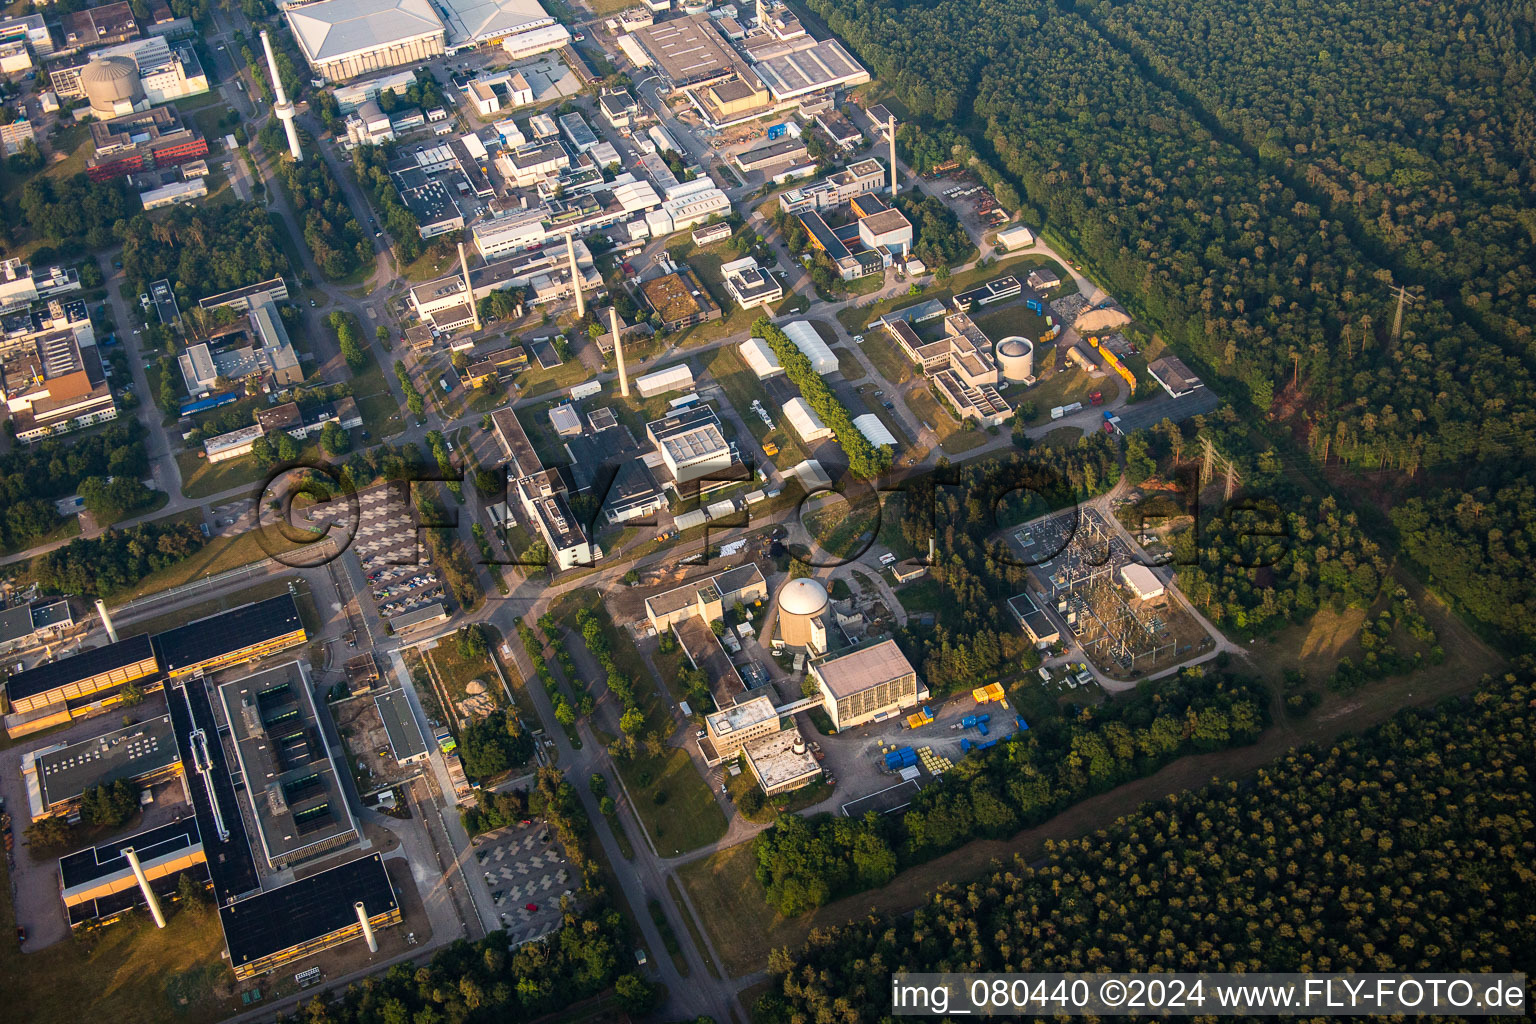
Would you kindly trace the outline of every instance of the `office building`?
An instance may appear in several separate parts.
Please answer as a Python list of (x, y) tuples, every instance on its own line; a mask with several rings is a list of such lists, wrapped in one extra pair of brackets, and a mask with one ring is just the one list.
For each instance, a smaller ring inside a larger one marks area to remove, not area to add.
[(762, 269), (751, 256), (723, 264), (720, 268), (725, 284), (733, 299), (744, 308), (760, 305), (765, 308), (783, 298), (783, 288), (778, 279)]
[(750, 562), (651, 596), (645, 600), (646, 618), (658, 634), (691, 617), (697, 617), (707, 624), (723, 617), (724, 611), (737, 605), (750, 606), (768, 598), (767, 581), (757, 563)]
[(118, 412), (95, 345), (82, 347), (74, 330), (67, 328), (41, 333), (8, 357), (0, 370), (0, 389), (19, 441), (24, 443), (115, 419)]
[(140, 171), (159, 169), (197, 159), (207, 154), (208, 146), (202, 133), (185, 125), (174, 107), (167, 106), (90, 124), (95, 153), (86, 162), (86, 172), (92, 181), (104, 181)]
[(818, 182), (785, 190), (779, 196), (781, 207), (788, 213), (797, 214), (831, 208), (851, 202), (856, 196), (880, 191), (887, 183), (886, 168), (877, 160), (870, 158), (856, 162)]
[(136, 37), (140, 29), (129, 2), (118, 2), (64, 15), (60, 23), (61, 27), (60, 48), (72, 51), (89, 50), (123, 42)]

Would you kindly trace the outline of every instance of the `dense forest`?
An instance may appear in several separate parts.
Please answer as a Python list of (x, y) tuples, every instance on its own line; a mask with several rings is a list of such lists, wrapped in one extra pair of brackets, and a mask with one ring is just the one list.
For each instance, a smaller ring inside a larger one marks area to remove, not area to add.
[(26, 548), (56, 527), (61, 521), (53, 500), (74, 494), (84, 481), (92, 477), (123, 476), (136, 479), (148, 472), (148, 462), (142, 441), (143, 428), (135, 419), (123, 419), (94, 432), (76, 438), (46, 438), (34, 444), (16, 447), (0, 456), (0, 532), (7, 550)]
[[(263, 127), (260, 134), (262, 146), (275, 163), (277, 173), (300, 220), (304, 238), (315, 264), (327, 278), (342, 278), (371, 262), (374, 256), (371, 239), (349, 207), (341, 187), (323, 160), (315, 159), (295, 163), (289, 155), (281, 126), (272, 118)], [(308, 152), (317, 152), (313, 139), (308, 139)]]
[(110, 530), (95, 538), (76, 538), (67, 545), (39, 556), (33, 563), (32, 574), (44, 592), (106, 597), (133, 586), (150, 574), (180, 562), (200, 550), (207, 542), (199, 528), (187, 522), (170, 523), (153, 521), (121, 530)]
[(1262, 686), (1196, 668), (1157, 683), (1144, 683), (1132, 693), (1064, 717), (1036, 721), (1007, 742), (965, 758), (920, 793), (903, 813), (881, 817), (871, 813), (859, 820), (825, 814), (809, 821), (788, 814), (753, 842), (758, 876), (768, 902), (785, 915), (803, 914), (835, 897), (887, 884), (901, 867), (926, 861), (977, 838), (1003, 838), (1024, 827), (1040, 823), (1078, 800), (1148, 774), (1181, 755), (1255, 742), (1264, 726), (1266, 694)]
[(225, 206), (181, 207), (158, 213), (153, 220), (142, 213), (126, 223), (122, 235), (124, 244), (121, 255), (125, 275), (138, 292), (147, 291), (150, 282), (163, 278), (172, 280), (180, 308), (189, 309), (205, 296), (289, 273), (288, 261), (281, 250), (276, 231), (266, 212), (255, 203), (239, 203)]
[[(1282, 2), (1257, 11), (1192, 0), (1168, 9), (1104, 2), (1076, 7), (1034, 0), (890, 4), (882, 0), (810, 0), (810, 6), (894, 89), (919, 129), (950, 122), (958, 155), (981, 154), (1016, 185), (1025, 216), (1063, 239), (1134, 312), (1240, 401), (1275, 420), (1287, 445), (1312, 457), (1410, 478), (1430, 508), (1453, 508), (1477, 488), (1515, 488), (1510, 500), (1485, 502), (1486, 515), (1451, 528), (1400, 515), (1396, 524), (1410, 553), (1445, 545), (1434, 581), (1466, 609), (1528, 641), (1536, 636), (1536, 620), (1487, 608), (1490, 541), (1522, 526), (1513, 495), (1534, 482), (1523, 454), (1536, 427), (1530, 264), (1536, 228), (1531, 211), (1531, 31), (1519, 0), (1483, 4), (1434, 2), (1413, 11), (1375, 2), (1362, 14)], [(1507, 605), (1532, 606), (1532, 575), (1513, 571), (1499, 589)], [(1394, 332), (1397, 283), (1417, 287), (1399, 335)], [(1204, 49), (1213, 33), (1216, 61)]]
[(1536, 891), (1529, 868), (1536, 853), (1536, 821), (1528, 797), (1536, 750), (1529, 741), (1536, 719), (1532, 665), (1524, 664), (1517, 675), (1488, 681), (1483, 692), (1430, 709), (1409, 709), (1364, 734), (1341, 739), (1326, 750), (1300, 749), (1267, 767), (1250, 784), (1220, 783), (1153, 803), (1087, 838), (1048, 844), (1045, 862), (1032, 866), (1017, 862), (964, 888), (945, 886), (910, 917), (876, 917), (812, 934), (805, 949), (769, 960), (776, 985), (757, 1007), (759, 1024), (875, 1020), (890, 1013), (890, 971), (972, 971), (1525, 971), (1536, 958)]

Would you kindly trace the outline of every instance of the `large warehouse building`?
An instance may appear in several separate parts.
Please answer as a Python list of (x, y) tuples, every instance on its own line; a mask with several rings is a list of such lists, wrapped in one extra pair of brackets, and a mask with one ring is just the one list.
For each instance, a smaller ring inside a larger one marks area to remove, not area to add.
[(286, 13), (294, 37), (315, 74), (329, 83), (344, 81), (374, 71), (421, 62), (445, 53), (446, 29), (429, 0), (321, 0), (315, 3), (289, 9)]
[(357, 0), (319, 0), (315, 3), (287, 5), (286, 13), (293, 33), (313, 71), (328, 82), (340, 82), (386, 68), (419, 63), (444, 53), (484, 45), (500, 45), (515, 59), (562, 48), (570, 41), (569, 32), (544, 10), (537, 0)]
[(106, 710), (121, 702), (123, 687), (130, 684), (142, 691), (158, 688), (165, 682), (246, 662), (305, 643), (307, 638), (294, 596), (284, 595), (236, 608), (160, 634), (135, 636), (11, 675), (4, 683), (7, 734), (14, 738)]
[(892, 717), (904, 709), (916, 706), (921, 699), (915, 670), (893, 639), (876, 644), (828, 656), (812, 663), (811, 670), (823, 697), (824, 707), (836, 728), (840, 731), (851, 727)]

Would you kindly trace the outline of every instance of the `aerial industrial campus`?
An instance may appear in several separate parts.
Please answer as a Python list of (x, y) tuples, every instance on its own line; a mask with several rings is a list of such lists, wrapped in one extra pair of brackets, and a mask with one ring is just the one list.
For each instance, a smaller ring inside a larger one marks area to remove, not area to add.
[[(0, 18), (0, 830), (5, 846), (0, 996), (16, 1020), (158, 1022), (706, 1021), (761, 1024), (998, 1012), (974, 994), (1007, 978), (1243, 974), (1462, 978), (1518, 1009), (1531, 963), (1531, 531), (1529, 517), (1531, 163), (1517, 113), (1534, 105), (1519, 12), (1454, 3), (1417, 24), (1393, 5), (1233, 13), (1227, 0), (1111, 8), (794, 0), (153, 0), (104, 4), (20, 0)], [(1407, 1011), (1315, 1002), (1298, 986), (1297, 1011), (1316, 1018)], [(969, 988), (902, 987), (964, 969)], [(1014, 988), (1030, 1016), (1069, 1010)], [(1250, 1001), (1202, 1015), (1263, 1016)], [(1124, 1013), (1085, 996), (1070, 1012)]]

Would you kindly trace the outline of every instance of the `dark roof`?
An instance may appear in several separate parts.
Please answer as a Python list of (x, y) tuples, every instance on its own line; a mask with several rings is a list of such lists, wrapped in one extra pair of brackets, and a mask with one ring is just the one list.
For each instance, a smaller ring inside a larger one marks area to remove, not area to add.
[(291, 595), (286, 594), (209, 617), (156, 635), (154, 641), (162, 669), (169, 671), (184, 669), (279, 637), (301, 628), (302, 624), (296, 603)]
[(219, 908), (232, 966), (242, 966), (357, 924), (354, 902), (361, 900), (370, 918), (399, 906), (380, 855), (374, 854)]
[[(216, 897), (222, 903), (258, 889), (260, 884), (225, 753), (206, 688), (202, 680), (194, 678), (184, 684), (167, 687), (167, 705), (174, 723), (178, 748), (184, 767), (184, 778), (190, 792)], [(191, 734), (199, 728), (204, 733), (209, 760), (208, 780), (196, 769)], [(221, 820), (228, 832), (228, 840), (220, 840), (217, 824)], [(214, 800), (220, 813), (214, 815)]]
[(116, 839), (100, 846), (84, 849), (60, 858), (59, 867), (63, 888), (68, 889), (131, 870), (121, 851), (132, 846), (142, 863), (186, 850), (200, 843), (200, 834), (194, 817), (188, 817), (129, 836)]
[(7, 694), (12, 703), (103, 673), (153, 657), (149, 635), (143, 634), (100, 647), (91, 649), (11, 676), (6, 682)]

